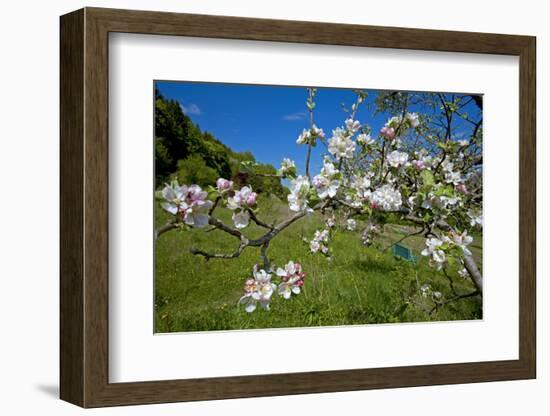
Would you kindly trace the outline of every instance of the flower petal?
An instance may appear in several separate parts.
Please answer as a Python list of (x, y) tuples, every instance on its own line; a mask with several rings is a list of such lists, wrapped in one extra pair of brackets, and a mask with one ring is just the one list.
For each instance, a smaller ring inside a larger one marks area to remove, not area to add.
[(161, 207), (165, 210), (173, 215), (176, 215), (178, 211), (178, 207), (174, 204), (165, 202), (161, 204)]
[(239, 229), (247, 227), (249, 223), (249, 216), (248, 212), (244, 211), (239, 212), (241, 213), (234, 213), (232, 217), (233, 221), (234, 221), (235, 227)]
[(163, 198), (169, 201), (170, 201), (176, 198), (176, 195), (172, 187), (168, 186), (165, 186), (162, 190), (162, 194)]
[(255, 311), (256, 307), (256, 302), (249, 302), (245, 308), (246, 312), (251, 313)]
[(205, 214), (200, 214), (196, 215), (193, 215), (194, 223), (194, 227), (198, 228), (202, 228), (208, 225), (209, 220), (209, 216)]

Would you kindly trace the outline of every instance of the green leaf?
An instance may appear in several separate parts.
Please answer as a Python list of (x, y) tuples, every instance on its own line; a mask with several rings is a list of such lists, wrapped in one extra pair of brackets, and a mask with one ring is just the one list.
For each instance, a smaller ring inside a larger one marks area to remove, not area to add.
[(445, 186), (438, 188), (440, 189), (435, 190), (434, 194), (437, 196), (440, 196), (453, 197), (455, 194), (453, 187), (451, 185), (447, 185)]
[(430, 187), (434, 185), (434, 178), (433, 173), (429, 170), (423, 170), (420, 175), (424, 186), (428, 186)]

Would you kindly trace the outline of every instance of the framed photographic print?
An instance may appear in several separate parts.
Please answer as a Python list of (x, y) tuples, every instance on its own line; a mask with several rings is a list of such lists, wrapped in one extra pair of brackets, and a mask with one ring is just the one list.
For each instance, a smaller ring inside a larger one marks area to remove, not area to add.
[(535, 293), (535, 41), (534, 37), (89, 8), (61, 16), (61, 398), (84, 407), (92, 407), (535, 378), (536, 372)]

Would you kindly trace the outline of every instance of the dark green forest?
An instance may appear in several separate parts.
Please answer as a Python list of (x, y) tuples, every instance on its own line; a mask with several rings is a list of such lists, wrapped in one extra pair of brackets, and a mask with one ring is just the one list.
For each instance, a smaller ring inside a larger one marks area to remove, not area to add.
[[(249, 185), (258, 193), (270, 193), (282, 198), (286, 197), (287, 190), (281, 183), (280, 178), (261, 175), (276, 175), (276, 169), (270, 164), (264, 164), (257, 161), (251, 152), (235, 152), (207, 131), (201, 131), (200, 127), (184, 114), (178, 101), (166, 98), (156, 89), (155, 94), (155, 179), (157, 188), (172, 179), (177, 179), (180, 184), (197, 184), (203, 187), (214, 185), (217, 178), (221, 177), (235, 181), (238, 186)], [(255, 173), (251, 173), (252, 166)]]

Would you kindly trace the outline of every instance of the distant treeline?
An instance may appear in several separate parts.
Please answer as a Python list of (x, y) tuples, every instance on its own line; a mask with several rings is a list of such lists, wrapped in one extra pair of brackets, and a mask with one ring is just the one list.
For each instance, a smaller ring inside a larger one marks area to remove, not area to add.
[(211, 133), (202, 130), (188, 116), (184, 114), (178, 101), (165, 98), (157, 89), (155, 95), (155, 170), (157, 187), (176, 177), (181, 184), (197, 184), (201, 186), (214, 185), (217, 178), (221, 177), (234, 180), (238, 186), (249, 185), (257, 192), (268, 192), (284, 199), (287, 192), (279, 178), (253, 175), (248, 172), (246, 165), (254, 164), (254, 172), (262, 174), (276, 174), (276, 169), (270, 164), (258, 163), (251, 152), (236, 152), (215, 138)]

